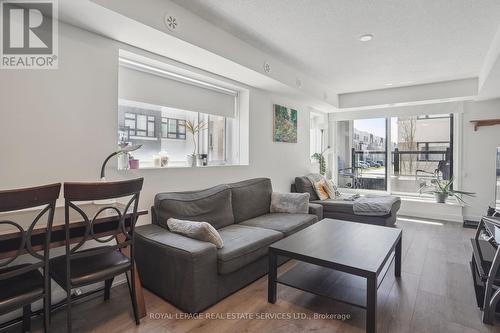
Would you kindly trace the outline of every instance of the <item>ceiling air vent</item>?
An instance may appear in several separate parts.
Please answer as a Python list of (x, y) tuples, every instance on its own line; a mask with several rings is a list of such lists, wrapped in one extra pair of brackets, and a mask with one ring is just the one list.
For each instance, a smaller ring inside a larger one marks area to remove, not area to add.
[(263, 66), (264, 71), (267, 73), (269, 73), (271, 70), (271, 65), (269, 63), (265, 62)]
[(176, 18), (174, 16), (170, 15), (166, 14), (168, 15), (165, 15), (164, 22), (167, 28), (171, 31), (175, 31), (178, 27), (178, 22)]

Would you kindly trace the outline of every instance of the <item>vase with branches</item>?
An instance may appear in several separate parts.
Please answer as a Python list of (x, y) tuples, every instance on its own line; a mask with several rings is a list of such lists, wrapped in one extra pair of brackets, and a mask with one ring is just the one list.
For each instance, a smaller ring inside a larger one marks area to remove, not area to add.
[(437, 203), (445, 203), (447, 198), (450, 196), (454, 196), (459, 204), (464, 205), (466, 204), (465, 199), (464, 201), (463, 196), (467, 196), (474, 197), (476, 193), (472, 192), (462, 191), (453, 189), (453, 185), (454, 179), (452, 178), (448, 180), (443, 180), (438, 177), (436, 177), (431, 180), (430, 184), (424, 184), (419, 188), (419, 194), (426, 193), (434, 194), (436, 198)]
[(319, 165), (319, 173), (324, 176), (326, 173), (326, 161), (325, 154), (330, 148), (330, 146), (329, 145), (326, 149), (319, 153), (314, 153), (311, 157), (312, 159), (317, 161)]
[(324, 157), (323, 154), (319, 153), (315, 153), (310, 157), (313, 159), (317, 161), (319, 165), (319, 172), (321, 175), (325, 175), (326, 171), (326, 162)]
[(199, 132), (205, 129), (206, 129), (206, 125), (207, 125), (205, 121), (202, 121), (196, 124), (195, 123), (195, 122), (190, 120), (186, 120), (185, 124), (187, 132), (189, 132), (192, 136), (194, 146), (192, 154), (187, 155), (187, 159), (189, 167), (190, 166), (196, 166), (197, 148), (196, 137)]

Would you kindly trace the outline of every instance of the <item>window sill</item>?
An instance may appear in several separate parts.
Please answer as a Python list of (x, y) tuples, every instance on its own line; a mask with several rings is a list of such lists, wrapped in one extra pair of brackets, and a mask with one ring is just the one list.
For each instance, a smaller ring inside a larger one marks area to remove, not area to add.
[(153, 141), (158, 141), (158, 138), (156, 137), (137, 136), (130, 136), (130, 139), (136, 140)]
[(185, 165), (187, 166), (180, 166), (182, 165), (177, 166), (157, 167), (150, 166), (142, 167), (135, 169), (118, 169), (119, 172), (137, 171), (146, 170), (157, 170), (178, 169), (203, 169), (210, 168), (208, 169), (215, 168), (235, 167), (244, 166), (248, 166), (248, 164), (227, 164), (225, 165), (214, 165), (200, 166), (192, 167)]
[(393, 194), (394, 195), (399, 196), (403, 201), (414, 202), (420, 202), (438, 205), (442, 205), (459, 206), (463, 206), (457, 202), (456, 201), (456, 200), (452, 198), (448, 198), (445, 203), (437, 203), (433, 197), (424, 197), (403, 195)]

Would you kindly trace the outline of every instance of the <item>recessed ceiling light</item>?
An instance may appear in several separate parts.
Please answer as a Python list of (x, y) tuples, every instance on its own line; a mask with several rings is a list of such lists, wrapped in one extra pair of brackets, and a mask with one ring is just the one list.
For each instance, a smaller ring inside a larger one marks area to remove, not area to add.
[(393, 83), (386, 83), (385, 86), (393, 86)]
[(359, 37), (359, 41), (363, 42), (367, 42), (372, 40), (374, 37), (374, 35), (372, 34), (364, 34)]

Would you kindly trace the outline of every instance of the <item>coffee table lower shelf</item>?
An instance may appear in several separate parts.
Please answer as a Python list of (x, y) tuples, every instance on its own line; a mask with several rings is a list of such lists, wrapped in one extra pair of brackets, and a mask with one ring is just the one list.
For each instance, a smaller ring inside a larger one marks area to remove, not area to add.
[[(366, 278), (320, 266), (304, 262), (298, 262), (294, 267), (277, 278), (277, 283), (294, 288), (320, 296), (361, 308), (366, 309), (367, 286), (367, 282)], [(394, 258), (394, 252), (391, 257), (387, 262), (379, 276), (377, 286), (380, 286)]]

